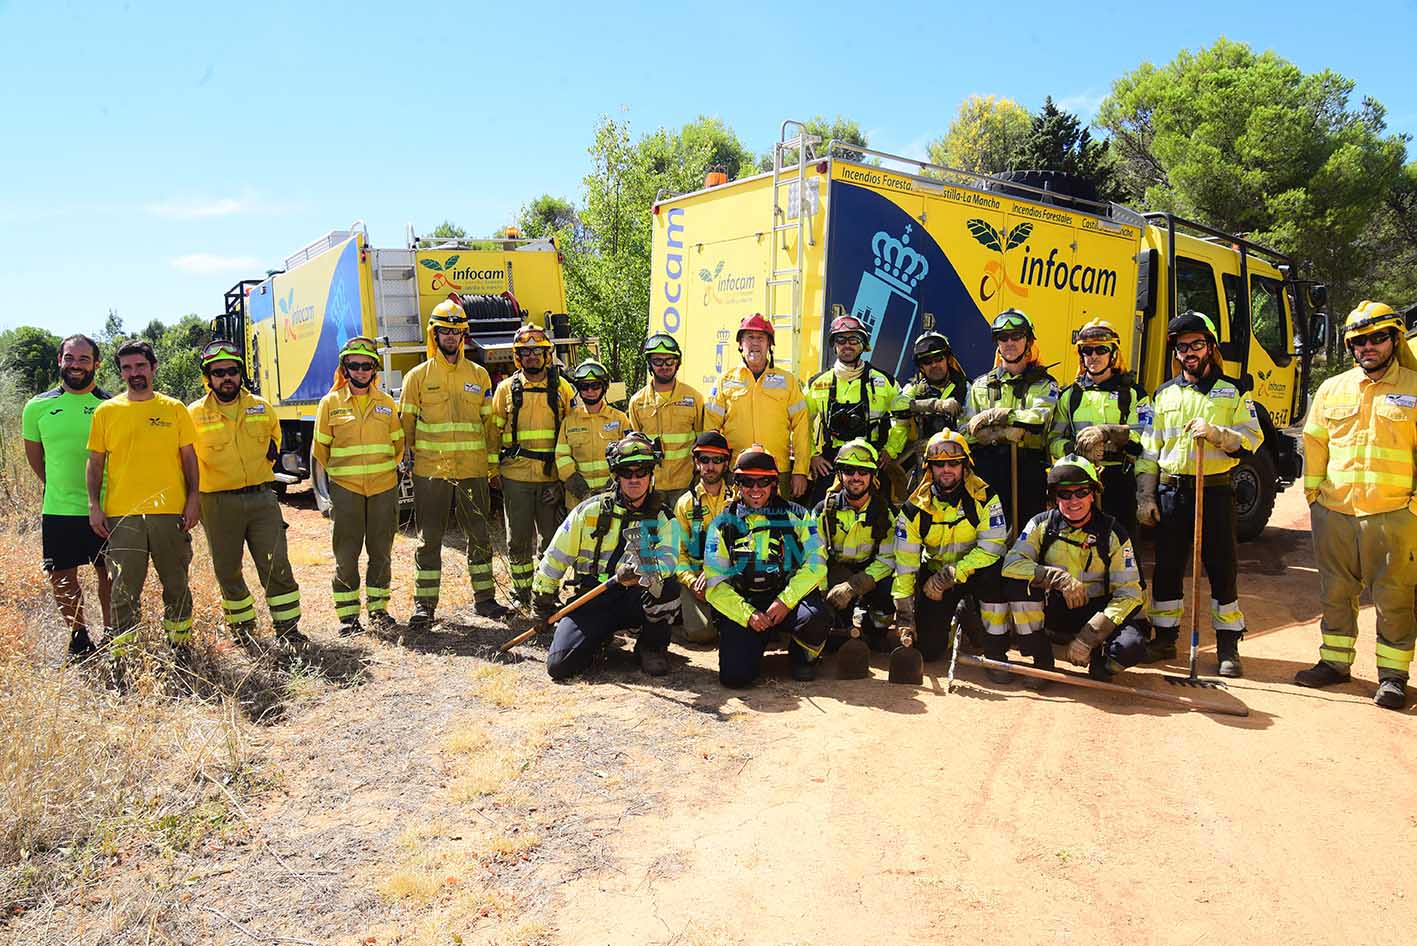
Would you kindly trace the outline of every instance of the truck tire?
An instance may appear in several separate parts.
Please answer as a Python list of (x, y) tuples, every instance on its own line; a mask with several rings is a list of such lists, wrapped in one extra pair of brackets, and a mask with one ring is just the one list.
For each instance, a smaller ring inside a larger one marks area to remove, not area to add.
[(1277, 476), (1273, 460), (1266, 449), (1257, 453), (1241, 455), (1238, 463), (1231, 471), (1236, 506), (1237, 524), (1236, 536), (1239, 541), (1250, 541), (1259, 537), (1272, 513), (1276, 500)]
[(322, 464), (312, 458), (311, 465), (311, 482), (317, 508), (325, 518), (333, 519), (333, 508), (329, 493), (329, 480), (325, 469)]
[[(1100, 199), (1094, 182), (1082, 176), (1059, 171), (1043, 170), (1017, 170), (990, 175), (1000, 181), (1022, 185), (1069, 197), (1096, 202)], [(989, 188), (1009, 195), (1030, 200), (1039, 200), (1039, 194), (1020, 188), (1011, 188), (1004, 184), (994, 184)]]

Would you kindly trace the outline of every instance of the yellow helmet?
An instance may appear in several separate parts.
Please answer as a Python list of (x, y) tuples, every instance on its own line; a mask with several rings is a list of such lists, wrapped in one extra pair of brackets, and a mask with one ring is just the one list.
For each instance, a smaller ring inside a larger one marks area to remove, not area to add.
[(468, 326), (468, 319), (461, 305), (451, 299), (447, 299), (435, 306), (430, 314), (428, 324), (430, 330), (437, 327), (461, 330), (466, 330)]
[(1364, 299), (1347, 317), (1344, 327), (1344, 343), (1346, 347), (1351, 338), (1384, 330), (1391, 330), (1400, 338), (1406, 331), (1406, 325), (1402, 317), (1387, 304)]
[(973, 463), (971, 450), (967, 441), (962, 434), (950, 429), (944, 429), (934, 434), (927, 443), (925, 450), (925, 459), (927, 463), (933, 460), (949, 459), (962, 457), (971, 468)]
[(1080, 376), (1087, 371), (1080, 351), (1085, 347), (1093, 347), (1104, 346), (1110, 348), (1112, 355), (1111, 364), (1112, 370), (1120, 372), (1125, 370), (1120, 353), (1120, 335), (1108, 321), (1099, 318), (1090, 320), (1074, 333), (1074, 342), (1079, 354), (1079, 368)]
[(879, 454), (876, 448), (863, 438), (856, 438), (841, 446), (838, 451), (833, 465), (837, 469), (848, 468), (863, 469), (874, 473), (879, 467)]
[(546, 334), (544, 329), (530, 324), (524, 324), (517, 330), (512, 341), (512, 346), (514, 351), (521, 348), (542, 348), (549, 349), (553, 347)]

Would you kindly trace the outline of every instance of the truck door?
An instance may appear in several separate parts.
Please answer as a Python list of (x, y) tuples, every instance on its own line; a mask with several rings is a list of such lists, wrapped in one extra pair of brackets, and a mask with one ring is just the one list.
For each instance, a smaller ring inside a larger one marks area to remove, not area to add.
[[(1190, 311), (1199, 312), (1211, 318), (1220, 334), (1222, 356), (1225, 360), (1227, 374), (1233, 370), (1231, 364), (1232, 358), (1231, 347), (1228, 343), (1228, 328), (1220, 307), (1220, 297), (1214, 268), (1208, 261), (1177, 255), (1176, 260), (1176, 284), (1177, 298), (1176, 311), (1177, 315)], [(1168, 351), (1166, 358), (1168, 378), (1171, 374), (1170, 367), (1171, 355)]]
[(1249, 383), (1252, 398), (1268, 412), (1277, 427), (1285, 427), (1293, 421), (1290, 415), (1296, 378), (1297, 354), (1290, 350), (1293, 342), (1288, 298), (1280, 279), (1250, 271), (1249, 299), (1241, 298), (1241, 276), (1227, 273), (1223, 278), (1231, 338), (1244, 341), (1243, 363), (1235, 376)]

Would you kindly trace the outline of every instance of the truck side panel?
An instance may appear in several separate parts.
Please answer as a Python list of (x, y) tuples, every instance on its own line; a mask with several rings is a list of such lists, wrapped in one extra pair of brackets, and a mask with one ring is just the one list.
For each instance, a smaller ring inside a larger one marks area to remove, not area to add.
[(365, 332), (360, 260), (362, 237), (353, 237), (292, 271), (272, 278), (274, 311), (271, 328), (260, 333), (260, 344), (272, 341), (272, 351), (278, 362), (272, 399), (284, 403), (316, 401), (328, 392), (341, 350), (348, 339)]
[(563, 313), (567, 311), (562, 270), (558, 252), (543, 250), (499, 250), (432, 249), (415, 252), (418, 306), (423, 325), (435, 306), (448, 298), (450, 292), (472, 295), (495, 295), (510, 290), (534, 324), (543, 325), (545, 313)]

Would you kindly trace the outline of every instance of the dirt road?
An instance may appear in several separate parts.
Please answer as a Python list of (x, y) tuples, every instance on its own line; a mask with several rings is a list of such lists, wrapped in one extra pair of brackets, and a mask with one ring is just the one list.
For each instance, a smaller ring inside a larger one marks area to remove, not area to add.
[[(881, 660), (871, 680), (800, 685), (776, 679), (741, 695), (717, 687), (713, 653), (675, 648), (673, 674), (649, 687), (623, 651), (585, 680), (559, 687), (546, 680), (538, 648), (522, 648), (511, 664), (490, 660), (507, 629), (473, 619), (418, 638), (336, 640), (322, 597), (328, 581), (327, 526), (309, 507), (290, 506), (292, 546), (317, 644), (310, 695), (294, 696), (256, 737), (260, 784), (220, 831), (189, 850), (132, 850), (79, 895), (67, 895), (0, 932), (18, 942), (749, 944), (902, 942), (1119, 943), (1344, 943), (1399, 940), (1417, 917), (1412, 845), (1417, 839), (1417, 756), (1413, 716), (1373, 708), (1372, 611), (1365, 611), (1354, 683), (1333, 692), (1300, 691), (1288, 681), (1317, 655), (1317, 599), (1302, 495), (1291, 489), (1262, 540), (1242, 547), (1241, 597), (1251, 631), (1242, 648), (1248, 676), (1217, 697), (1247, 703), (1249, 718), (1207, 716), (1060, 686), (1041, 694), (986, 683), (981, 672), (963, 669), (954, 694), (943, 694), (944, 666), (928, 665), (925, 688), (888, 685)], [(469, 614), (465, 576), (448, 550), (443, 612)], [(412, 539), (396, 544), (395, 613), (408, 609)], [(1158, 667), (1126, 675), (1139, 685), (1165, 689)], [(1213, 670), (1213, 648), (1207, 646), (1201, 670)]]

